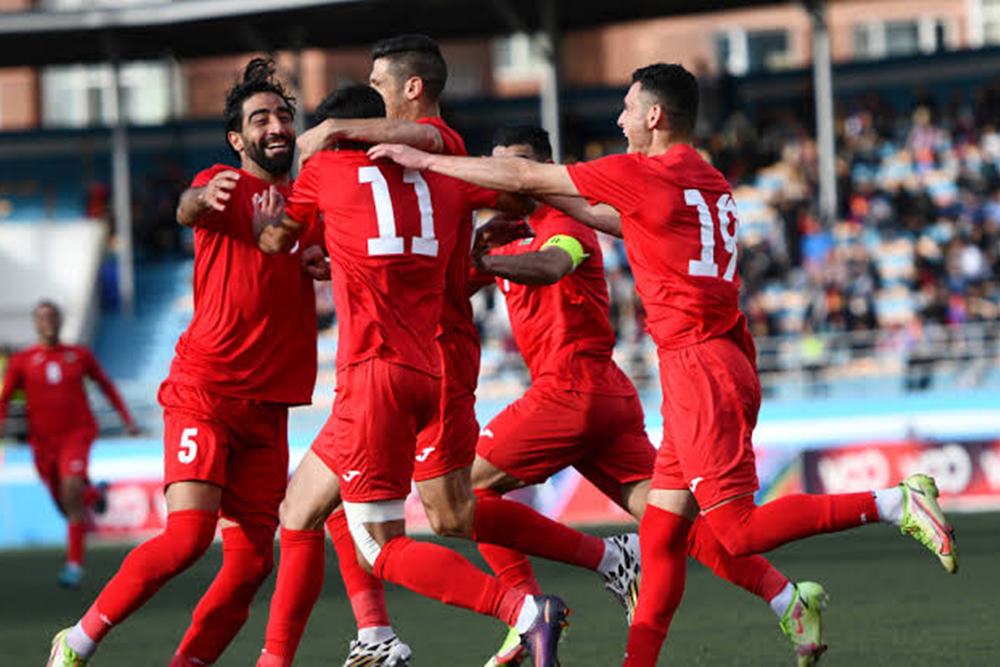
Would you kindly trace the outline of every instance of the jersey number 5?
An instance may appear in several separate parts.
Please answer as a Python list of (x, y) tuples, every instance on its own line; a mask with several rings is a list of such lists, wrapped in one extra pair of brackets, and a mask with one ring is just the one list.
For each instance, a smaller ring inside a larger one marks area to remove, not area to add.
[[(715, 260), (715, 226), (710, 209), (701, 192), (696, 189), (688, 189), (684, 191), (685, 203), (696, 208), (698, 213), (700, 224), (701, 254), (699, 259), (689, 261), (689, 275), (703, 277), (719, 277), (719, 267)], [(730, 256), (722, 279), (732, 281), (735, 275), (737, 260), (737, 228), (738, 224), (736, 203), (729, 193), (723, 193), (716, 202), (719, 231), (722, 238), (725, 250)]]
[[(378, 167), (372, 166), (359, 167), (358, 174), (359, 183), (370, 183), (374, 200), (379, 236), (368, 240), (368, 256), (396, 255), (404, 253), (404, 239), (397, 235), (396, 221), (388, 184)], [(413, 185), (417, 198), (419, 208), (421, 225), (421, 235), (411, 239), (411, 249), (413, 254), (435, 257), (438, 255), (438, 241), (435, 237), (434, 220), (429, 187), (419, 171), (407, 169), (403, 173), (403, 182)]]

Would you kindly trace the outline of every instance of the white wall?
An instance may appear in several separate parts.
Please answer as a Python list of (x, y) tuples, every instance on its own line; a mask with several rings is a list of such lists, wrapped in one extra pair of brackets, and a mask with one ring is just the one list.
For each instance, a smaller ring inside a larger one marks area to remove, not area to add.
[(89, 342), (96, 322), (97, 306), (97, 277), (105, 241), (105, 230), (101, 224), (89, 221), (52, 224), (26, 223), (0, 223), (0, 343), (20, 347), (31, 343), (36, 339), (30, 311), (40, 299), (52, 299), (62, 308), (64, 315), (63, 339), (67, 342)]

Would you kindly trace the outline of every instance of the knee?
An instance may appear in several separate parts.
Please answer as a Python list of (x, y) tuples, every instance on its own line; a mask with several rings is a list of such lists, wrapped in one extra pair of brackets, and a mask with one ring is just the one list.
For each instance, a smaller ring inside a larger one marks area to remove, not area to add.
[(430, 525), (435, 534), (445, 537), (471, 538), (473, 531), (473, 520), (475, 508), (474, 500), (470, 498), (450, 505), (446, 507), (426, 507), (427, 514)]
[(705, 520), (719, 542), (730, 555), (737, 557), (752, 555), (757, 553), (748, 516), (744, 515), (740, 508), (723, 506), (708, 512), (705, 516)]
[(279, 519), (282, 527), (297, 530), (314, 530), (322, 528), (326, 516), (315, 511), (311, 511), (310, 508), (301, 507), (285, 498), (279, 506)]
[(171, 529), (170, 520), (168, 517), (167, 543), (173, 547), (170, 552), (172, 557), (169, 569), (179, 571), (187, 568), (201, 557), (208, 549), (214, 540), (215, 532), (215, 520), (205, 521), (189, 527)]

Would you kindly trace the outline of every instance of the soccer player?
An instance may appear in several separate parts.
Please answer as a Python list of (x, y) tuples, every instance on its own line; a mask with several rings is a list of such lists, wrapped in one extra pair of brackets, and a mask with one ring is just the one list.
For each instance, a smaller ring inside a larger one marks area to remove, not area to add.
[[(634, 542), (605, 540), (581, 554), (579, 533), (567, 530), (523, 504), (492, 496), (474, 497), (470, 475), (479, 429), (475, 413), (475, 390), (478, 382), (480, 347), (468, 291), (469, 254), (463, 252), (452, 255), (447, 273), (447, 287), (437, 339), (442, 365), (441, 405), (432, 425), (418, 434), (414, 479), (432, 528), (439, 534), (512, 547), (529, 554), (569, 563), (596, 562), (602, 574), (617, 579), (612, 589), (622, 599), (638, 569), (624, 565), (639, 560)], [(343, 140), (369, 142), (396, 141), (450, 155), (467, 155), (462, 138), (440, 118), (438, 101), (447, 79), (447, 66), (435, 42), (423, 35), (403, 35), (375, 44), (370, 82), (385, 101), (388, 118), (360, 119), (328, 119), (300, 137), (299, 148), (307, 156), (330, 141)], [(354, 547), (343, 513), (338, 511), (326, 523), (336, 546), (341, 572), (359, 628), (358, 639), (352, 644), (347, 666), (379, 657), (387, 665), (396, 664), (397, 655), (410, 655), (389, 625), (381, 585), (353, 562)], [(526, 212), (523, 202), (512, 201), (510, 195), (480, 193), (481, 205)], [(472, 226), (464, 227), (457, 247), (469, 247)]]
[(137, 435), (139, 430), (120, 395), (91, 352), (84, 346), (62, 344), (60, 337), (62, 313), (52, 301), (41, 301), (33, 311), (38, 343), (10, 356), (0, 396), (0, 437), (3, 433), (7, 409), (12, 393), (22, 388), (26, 394), (28, 414), (28, 439), (31, 444), (36, 469), (60, 513), (67, 519), (67, 549), (65, 563), (56, 580), (60, 587), (77, 588), (82, 582), (88, 507), (104, 505), (103, 490), (90, 484), (88, 473), (89, 452), (99, 429), (88, 402), (84, 381), (88, 377), (95, 382), (121, 417), (128, 434)]
[[(556, 665), (556, 646), (568, 610), (555, 596), (531, 596), (503, 585), (448, 548), (412, 540), (405, 535), (404, 505), (413, 474), (418, 433), (431, 425), (437, 413), (440, 394), (441, 362), (434, 340), (439, 321), (450, 257), (467, 249), (457, 244), (476, 204), (468, 189), (450, 179), (402, 169), (390, 163), (376, 164), (366, 157), (363, 144), (339, 141), (335, 150), (321, 151), (306, 162), (286, 207), (260, 235), (261, 248), (276, 253), (292, 244), (299, 231), (322, 217), (330, 257), (335, 304), (341, 323), (337, 357), (337, 394), (331, 416), (294, 473), (281, 507), (280, 566), (259, 667), (291, 665), (309, 614), (321, 590), (324, 554), (322, 525), (340, 498), (360, 563), (377, 576), (446, 603), (493, 616), (515, 627), (531, 648), (537, 667)], [(372, 88), (357, 86), (342, 90), (327, 107), (334, 116), (373, 117), (385, 112), (382, 99)]]
[(294, 150), (293, 101), (275, 76), (273, 60), (253, 59), (225, 97), (226, 141), (241, 162), (239, 170), (218, 164), (199, 173), (178, 203), (177, 222), (195, 229), (194, 317), (178, 341), (170, 373), (160, 388), (159, 400), (164, 410), (165, 497), (168, 511), (164, 532), (132, 550), (78, 624), (55, 635), (48, 666), (85, 665), (105, 636), (206, 551), (215, 536), (217, 525), (222, 525), (223, 563), (213, 583), (194, 610), (191, 623), (170, 663), (171, 667), (190, 667), (214, 663), (247, 619), (252, 598), (273, 566), (273, 539), (288, 472), (287, 417), (290, 406), (310, 403), (316, 372), (316, 316), (312, 278), (305, 271), (301, 246), (275, 256), (260, 252), (256, 242), (255, 215), (277, 190), (290, 192), (289, 174)]
[[(492, 420), (481, 432), (471, 478), (478, 497), (496, 497), (513, 489), (542, 482), (566, 467), (574, 466), (612, 500), (640, 521), (644, 514), (656, 453), (645, 431), (643, 410), (635, 387), (612, 359), (615, 338), (608, 321), (608, 295), (601, 249), (594, 231), (554, 208), (541, 205), (528, 219), (534, 237), (493, 248), (487, 255), (479, 242), (478, 269), (493, 277), (506, 300), (512, 331), (531, 374), (529, 391)], [(762, 598), (777, 613), (781, 630), (791, 640), (803, 665), (812, 665), (825, 648), (821, 636), (820, 609), (825, 595), (818, 583), (793, 584), (760, 556), (730, 556), (700, 519), (688, 537), (688, 553), (722, 577)], [(539, 162), (552, 162), (548, 134), (541, 127), (521, 126), (501, 128), (494, 137), (493, 156), (520, 157)], [(501, 579), (532, 594), (540, 592), (527, 557), (514, 550), (480, 543), (480, 552)], [(579, 566), (598, 571), (602, 540), (577, 532)], [(510, 635), (488, 666), (516, 663), (522, 648)], [(637, 577), (631, 590), (618, 590), (616, 575), (605, 575), (606, 585), (627, 604), (627, 617), (631, 619), (637, 594)], [(632, 534), (611, 539), (636, 539)], [(630, 559), (625, 567), (639, 567)]]
[[(516, 158), (465, 158), (428, 154), (402, 145), (378, 146), (369, 151), (373, 159), (390, 158), (405, 167), (446, 174), (486, 187), (536, 194), (580, 196), (612, 206), (621, 214), (620, 228), (660, 358), (664, 439), (657, 457), (647, 509), (640, 526), (643, 571), (638, 604), (630, 630), (625, 665), (654, 665), (684, 588), (688, 534), (699, 511), (718, 540), (733, 556), (764, 552), (799, 538), (880, 521), (894, 524), (932, 551), (949, 573), (957, 570), (954, 536), (939, 507), (935, 482), (924, 474), (911, 475), (897, 487), (871, 492), (835, 495), (794, 495), (757, 507), (752, 496), (758, 487), (751, 439), (761, 400), (754, 347), (738, 305), (738, 276), (736, 272), (736, 206), (725, 178), (701, 158), (691, 145), (697, 111), (698, 89), (696, 78), (678, 64), (657, 64), (635, 70), (618, 122), (628, 141), (628, 153), (569, 166), (549, 165)], [(617, 227), (603, 219), (593, 224), (612, 231)]]

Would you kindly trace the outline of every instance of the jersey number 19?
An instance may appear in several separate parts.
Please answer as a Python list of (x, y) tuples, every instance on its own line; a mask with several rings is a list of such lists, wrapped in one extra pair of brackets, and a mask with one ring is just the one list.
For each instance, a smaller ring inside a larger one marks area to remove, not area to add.
[[(684, 191), (685, 203), (697, 209), (700, 225), (701, 254), (699, 259), (689, 261), (689, 275), (703, 277), (719, 277), (719, 267), (715, 260), (715, 224), (709, 207), (702, 193), (696, 189), (688, 189)], [(737, 228), (738, 224), (736, 203), (729, 193), (723, 193), (716, 202), (719, 231), (722, 238), (725, 251), (731, 255), (722, 278), (731, 282), (735, 275), (737, 260)]]

